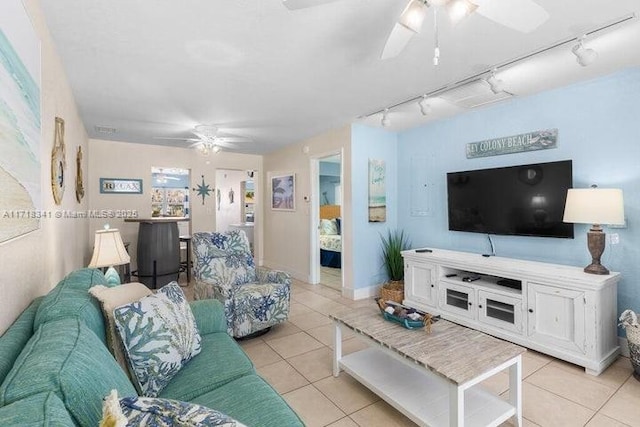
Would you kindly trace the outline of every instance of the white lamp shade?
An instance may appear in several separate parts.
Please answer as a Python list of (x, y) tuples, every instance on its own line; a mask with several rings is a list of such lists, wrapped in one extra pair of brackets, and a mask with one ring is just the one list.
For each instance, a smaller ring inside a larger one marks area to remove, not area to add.
[(126, 264), (130, 262), (130, 257), (125, 248), (120, 234), (117, 229), (96, 230), (95, 236), (95, 240), (92, 258), (88, 266), (94, 268), (108, 267), (118, 265)]
[(420, 0), (411, 0), (402, 13), (398, 22), (415, 33), (419, 33), (427, 13), (428, 6), (424, 1)]
[(589, 188), (585, 189), (568, 189), (563, 221), (569, 223), (600, 224), (613, 224), (620, 225), (624, 224), (624, 207), (623, 194), (621, 189)]

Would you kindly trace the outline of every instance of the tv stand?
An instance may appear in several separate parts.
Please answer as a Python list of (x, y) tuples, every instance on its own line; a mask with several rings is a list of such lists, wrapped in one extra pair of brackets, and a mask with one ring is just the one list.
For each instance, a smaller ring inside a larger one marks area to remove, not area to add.
[(405, 270), (405, 289), (404, 304), (439, 315), (446, 319), (584, 367), (589, 374), (598, 375), (615, 360), (620, 352), (617, 337), (617, 284), (620, 279), (619, 272), (604, 276), (584, 273), (582, 268), (493, 256), (485, 257), (478, 254), (445, 250), (433, 248), (431, 253), (418, 253), (414, 250), (403, 251)]

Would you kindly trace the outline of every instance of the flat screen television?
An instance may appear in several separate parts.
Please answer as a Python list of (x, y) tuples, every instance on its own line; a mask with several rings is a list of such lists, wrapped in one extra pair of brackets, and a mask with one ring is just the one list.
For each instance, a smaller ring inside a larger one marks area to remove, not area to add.
[(573, 224), (562, 222), (567, 191), (572, 185), (572, 160), (562, 161), (447, 173), (448, 211), (449, 230), (501, 235), (515, 235), (566, 238), (574, 238)]

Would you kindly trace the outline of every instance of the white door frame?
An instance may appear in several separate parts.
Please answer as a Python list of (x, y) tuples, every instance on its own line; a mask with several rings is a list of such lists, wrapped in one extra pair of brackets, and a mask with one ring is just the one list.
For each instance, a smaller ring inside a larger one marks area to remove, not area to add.
[[(309, 279), (311, 284), (318, 284), (320, 281), (320, 247), (318, 235), (319, 225), (320, 191), (319, 184), (319, 163), (324, 158), (338, 155), (340, 158), (340, 180), (342, 188), (339, 203), (342, 211), (344, 205), (343, 201), (344, 185), (343, 179), (344, 173), (344, 156), (342, 148), (331, 151), (317, 154), (310, 156), (311, 197), (310, 232), (310, 275)], [(344, 289), (344, 268), (341, 268), (341, 285)], [(344, 261), (344, 254), (341, 250), (341, 265)]]

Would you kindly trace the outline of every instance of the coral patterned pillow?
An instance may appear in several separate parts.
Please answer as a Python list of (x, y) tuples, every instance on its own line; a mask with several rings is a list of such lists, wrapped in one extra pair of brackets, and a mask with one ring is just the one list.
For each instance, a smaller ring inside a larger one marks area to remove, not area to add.
[(115, 322), (122, 341), (129, 367), (141, 395), (155, 397), (190, 359), (201, 351), (201, 337), (198, 331), (193, 314), (182, 290), (176, 282), (172, 282), (159, 290), (156, 294), (145, 297), (137, 301), (117, 307), (114, 311)]

